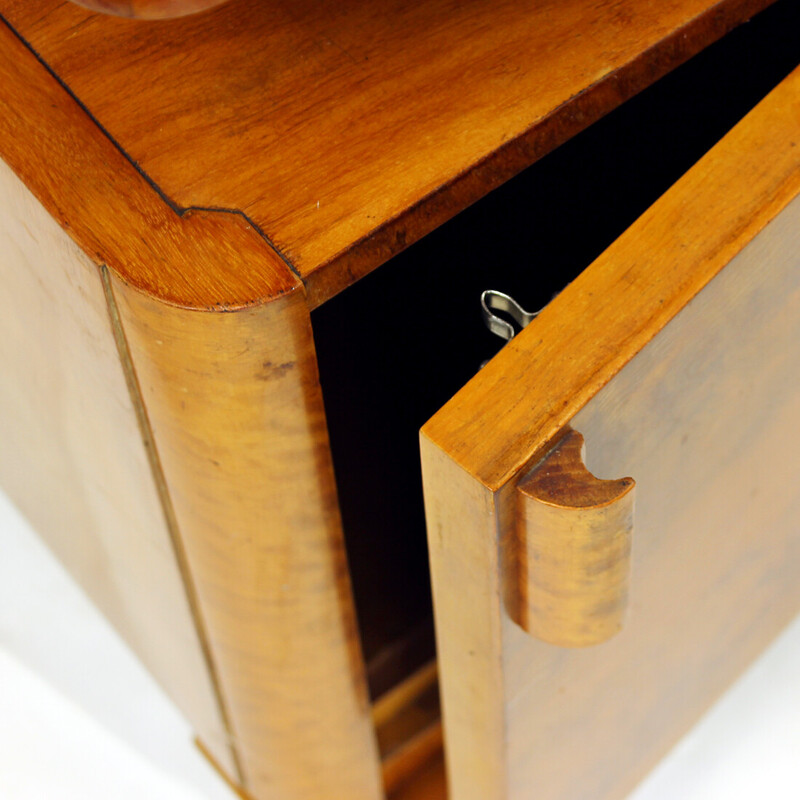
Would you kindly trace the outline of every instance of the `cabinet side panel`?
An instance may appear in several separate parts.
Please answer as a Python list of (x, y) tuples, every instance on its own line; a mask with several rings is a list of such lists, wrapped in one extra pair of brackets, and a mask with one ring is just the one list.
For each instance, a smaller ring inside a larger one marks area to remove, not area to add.
[(608, 384), (576, 416), (572, 425), (586, 437), (587, 467), (600, 478), (634, 475), (637, 487), (628, 618), (621, 634), (604, 644), (578, 652), (538, 643), (505, 618), (504, 665), (508, 721), (510, 800), (536, 797), (542, 800), (565, 800), (590, 796), (599, 800), (621, 799), (800, 609), (800, 381), (800, 200), (795, 199)]
[(259, 800), (373, 800), (380, 796), (379, 762), (370, 715), (350, 587), (306, 298), (298, 291), (266, 304), (230, 313), (193, 311), (165, 305), (114, 280), (113, 287), (173, 506), (242, 766), (245, 788)]
[(171, 696), (220, 760), (231, 765), (227, 739), (192, 617), (116, 345), (98, 269), (73, 242), (4, 163), (0, 162), (0, 441), (0, 482), (48, 544)]

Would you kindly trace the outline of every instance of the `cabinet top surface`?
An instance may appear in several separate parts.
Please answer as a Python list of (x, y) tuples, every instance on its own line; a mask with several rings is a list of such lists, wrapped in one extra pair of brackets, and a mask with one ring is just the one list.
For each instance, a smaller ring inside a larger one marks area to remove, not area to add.
[(52, 0), (0, 0), (0, 14), (175, 209), (228, 209), (243, 212), (306, 284), (312, 306), (319, 304), (548, 151), (768, 3), (764, 0), (430, 0), (414, 2), (407, 0), (235, 0), (211, 12), (176, 20), (145, 23), (93, 14), (71, 3)]

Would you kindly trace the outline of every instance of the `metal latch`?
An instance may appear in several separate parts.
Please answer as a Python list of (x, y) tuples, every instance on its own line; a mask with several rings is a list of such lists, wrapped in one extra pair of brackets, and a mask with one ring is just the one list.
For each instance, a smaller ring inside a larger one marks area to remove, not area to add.
[(493, 290), (485, 290), (481, 295), (481, 307), (483, 320), (490, 331), (504, 340), (509, 341), (515, 336), (516, 332), (512, 324), (493, 313), (497, 311), (507, 314), (518, 325), (520, 329), (524, 328), (536, 318), (541, 311), (531, 312), (526, 311), (510, 296), (501, 292)]

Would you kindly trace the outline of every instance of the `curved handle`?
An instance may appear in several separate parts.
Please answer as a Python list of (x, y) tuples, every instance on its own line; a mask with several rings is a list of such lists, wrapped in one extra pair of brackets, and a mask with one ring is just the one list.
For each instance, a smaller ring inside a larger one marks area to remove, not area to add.
[(627, 603), (635, 484), (632, 478), (601, 480), (594, 477), (583, 464), (584, 441), (582, 435), (570, 429), (554, 449), (517, 484), (517, 513), (516, 517), (518, 597), (517, 622), (527, 631), (545, 642), (566, 647), (582, 647), (605, 642), (621, 629)]

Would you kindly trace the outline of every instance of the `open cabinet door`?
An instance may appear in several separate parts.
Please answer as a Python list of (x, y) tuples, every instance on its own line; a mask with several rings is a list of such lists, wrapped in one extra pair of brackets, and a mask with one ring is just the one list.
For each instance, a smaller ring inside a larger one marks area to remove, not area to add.
[(609, 800), (625, 795), (800, 609), (800, 251), (800, 69), (786, 79), (433, 417), (422, 430), (421, 446), (451, 800)]

